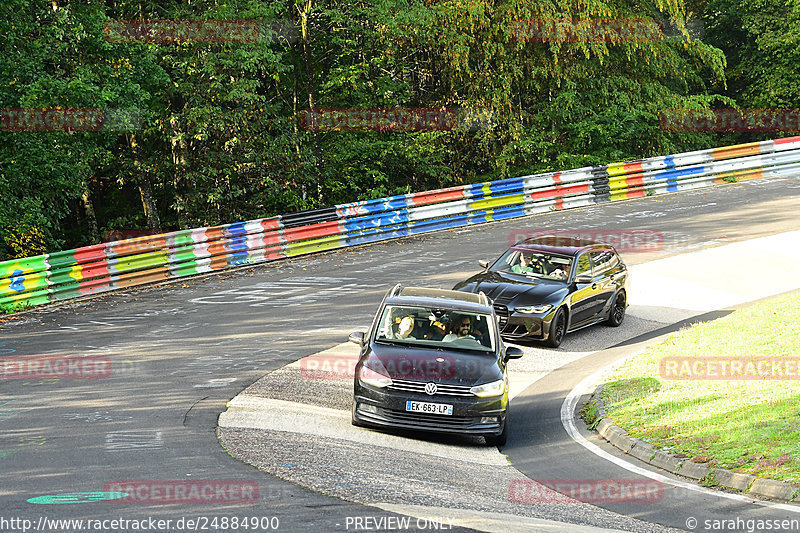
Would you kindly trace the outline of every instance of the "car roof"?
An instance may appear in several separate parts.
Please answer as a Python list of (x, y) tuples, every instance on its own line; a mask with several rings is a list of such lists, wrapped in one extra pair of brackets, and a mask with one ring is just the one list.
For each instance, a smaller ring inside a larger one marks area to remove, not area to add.
[(492, 313), (491, 302), (483, 292), (477, 294), (459, 291), (419, 287), (404, 287), (398, 283), (390, 292), (385, 303), (393, 305), (422, 305), (428, 307), (444, 307), (479, 313)]
[(532, 251), (540, 251), (550, 253), (574, 256), (583, 251), (594, 248), (605, 248), (612, 249), (611, 246), (601, 242), (585, 239), (581, 239), (572, 237), (548, 235), (526, 239), (516, 244), (511, 248)]

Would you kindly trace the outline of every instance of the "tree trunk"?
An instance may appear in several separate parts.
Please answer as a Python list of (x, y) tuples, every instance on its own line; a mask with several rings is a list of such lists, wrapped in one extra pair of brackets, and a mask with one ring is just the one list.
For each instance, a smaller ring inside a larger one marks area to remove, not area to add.
[[(299, 14), (305, 66), (306, 80), (306, 90), (308, 98), (309, 109), (313, 110), (315, 105), (313, 78), (313, 60), (309, 41), (308, 22), (308, 17), (313, 7), (312, 0), (306, 0), (304, 9), (302, 10), (295, 4)], [(317, 201), (322, 203), (322, 153), (319, 132), (312, 128), (312, 135), (314, 147), (314, 154), (316, 175)]]
[[(161, 230), (159, 217), (156, 205), (153, 199), (151, 183), (147, 174), (140, 171), (136, 178), (143, 206), (143, 210), (150, 230), (157, 232)], [(138, 154), (138, 144), (136, 140), (135, 134), (129, 134), (128, 139), (131, 150), (134, 157), (134, 168), (139, 172), (141, 166)]]
[(147, 219), (149, 229), (156, 232), (161, 232), (160, 220), (155, 202), (153, 198), (151, 184), (149, 179), (145, 174), (139, 178), (139, 189), (145, 215)]
[(188, 209), (188, 204), (181, 194), (181, 181), (187, 164), (186, 159), (187, 149), (183, 134), (180, 130), (178, 121), (174, 113), (170, 119), (171, 143), (171, 151), (173, 166), (173, 185), (176, 197), (175, 207), (178, 217), (178, 224), (181, 229), (185, 229), (186, 225), (185, 220), (185, 215)]
[[(293, 115), (296, 119), (293, 121), (294, 139), (295, 148), (297, 159), (297, 164), (295, 166), (295, 177), (300, 177), (300, 164), (302, 161), (302, 154), (299, 139), (299, 131), (297, 123), (298, 113), (298, 88), (297, 71), (296, 67), (293, 71)], [(305, 204), (307, 197), (307, 185), (304, 174), (300, 182), (302, 199)], [(306, 125), (311, 120), (311, 116), (306, 116)]]
[(96, 216), (92, 201), (88, 184), (84, 181), (81, 198), (88, 222), (91, 241), (91, 244), (96, 244), (101, 242)]

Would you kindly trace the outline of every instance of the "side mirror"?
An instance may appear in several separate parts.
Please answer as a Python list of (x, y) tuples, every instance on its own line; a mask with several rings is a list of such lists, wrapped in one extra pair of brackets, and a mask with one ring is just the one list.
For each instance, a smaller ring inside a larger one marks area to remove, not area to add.
[(593, 279), (591, 275), (587, 274), (584, 274), (576, 276), (574, 281), (577, 283), (585, 284), (592, 283)]
[(507, 361), (511, 359), (517, 359), (521, 358), (524, 354), (523, 350), (517, 347), (513, 346), (508, 346), (505, 351), (504, 360)]
[(489, 264), (488, 261), (482, 260), (478, 260), (478, 263), (482, 268), (487, 269), (489, 268)]
[(365, 333), (361, 331), (357, 331), (359, 332), (354, 332), (349, 335), (348, 340), (360, 346), (364, 346), (364, 341)]

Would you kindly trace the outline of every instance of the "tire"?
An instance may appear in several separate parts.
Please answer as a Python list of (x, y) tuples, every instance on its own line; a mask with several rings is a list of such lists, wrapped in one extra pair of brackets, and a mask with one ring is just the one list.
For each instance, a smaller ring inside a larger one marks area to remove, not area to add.
[(623, 321), (627, 304), (626, 294), (624, 290), (620, 290), (616, 295), (605, 324), (612, 327), (618, 327)]
[(508, 431), (508, 415), (506, 415), (506, 420), (504, 421), (503, 428), (502, 432), (498, 435), (487, 435), (485, 438), (486, 444), (489, 446), (505, 446), (507, 441)]
[(545, 344), (550, 347), (556, 348), (560, 346), (566, 333), (567, 322), (565, 313), (564, 313), (563, 308), (559, 308), (554, 316), (550, 326), (550, 330)]

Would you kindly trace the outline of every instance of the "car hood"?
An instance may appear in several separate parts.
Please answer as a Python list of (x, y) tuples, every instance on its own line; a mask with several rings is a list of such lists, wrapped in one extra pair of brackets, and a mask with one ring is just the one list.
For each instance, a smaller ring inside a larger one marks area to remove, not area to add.
[(503, 378), (503, 372), (497, 356), (492, 352), (479, 352), (463, 350), (450, 350), (431, 348), (417, 348), (413, 346), (398, 346), (373, 342), (369, 357), (364, 363), (370, 368), (375, 369), (376, 359), (387, 372), (380, 372), (394, 379), (401, 379), (466, 386), (472, 386), (497, 380)]
[(536, 303), (549, 303), (567, 292), (567, 287), (565, 283), (557, 281), (538, 278), (530, 278), (526, 276), (514, 274), (509, 274), (493, 271), (489, 271), (480, 273), (457, 285), (454, 289), (476, 293), (484, 292), (493, 302), (504, 305), (528, 305)]

